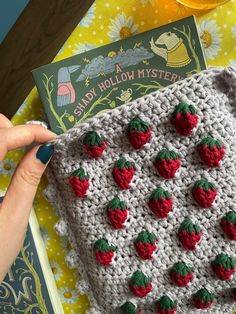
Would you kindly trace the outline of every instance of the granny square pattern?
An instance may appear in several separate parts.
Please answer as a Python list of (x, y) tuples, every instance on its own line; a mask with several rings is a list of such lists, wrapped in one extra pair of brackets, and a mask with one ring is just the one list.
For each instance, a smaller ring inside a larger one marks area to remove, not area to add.
[(59, 234), (68, 236), (73, 249), (67, 257), (68, 264), (78, 269), (81, 276), (78, 281), (78, 290), (89, 295), (92, 306), (88, 313), (105, 314), (121, 313), (130, 314), (143, 313), (147, 314), (156, 313), (163, 314), (184, 313), (188, 314), (202, 312), (213, 314), (232, 313), (236, 308), (236, 277), (235, 273), (236, 261), (236, 148), (236, 121), (234, 115), (234, 109), (236, 105), (236, 73), (234, 68), (212, 68), (163, 89), (89, 120), (57, 138), (54, 143), (55, 153), (47, 170), (49, 185), (45, 193), (46, 197), (58, 207), (61, 217), (55, 228)]

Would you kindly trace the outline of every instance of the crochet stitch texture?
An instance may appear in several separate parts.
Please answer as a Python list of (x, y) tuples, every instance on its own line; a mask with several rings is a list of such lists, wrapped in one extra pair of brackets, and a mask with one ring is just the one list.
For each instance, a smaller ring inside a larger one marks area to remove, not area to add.
[[(211, 314), (232, 313), (236, 306), (230, 290), (236, 286), (236, 276), (231, 276), (229, 280), (220, 280), (213, 271), (211, 264), (219, 254), (223, 253), (236, 258), (236, 241), (227, 239), (220, 225), (220, 221), (231, 209), (235, 209), (236, 198), (236, 121), (231, 110), (236, 100), (236, 73), (234, 68), (213, 68), (190, 77), (173, 85), (91, 119), (55, 139), (55, 153), (47, 170), (49, 185), (45, 193), (48, 199), (58, 207), (62, 217), (55, 227), (60, 235), (68, 235), (73, 248), (66, 261), (78, 269), (82, 277), (78, 283), (78, 289), (89, 296), (92, 307), (88, 312), (99, 314), (113, 314), (127, 301), (131, 301), (138, 306), (142, 313), (149, 314), (157, 312), (156, 303), (163, 295), (168, 295), (173, 301), (177, 300), (177, 313), (190, 314), (198, 312), (194, 306), (193, 297), (200, 289), (205, 288), (216, 297), (206, 313)], [(179, 136), (170, 120), (176, 105), (182, 102), (195, 106), (198, 117), (198, 123), (189, 136)], [(224, 145), (225, 155), (218, 167), (209, 167), (202, 162), (197, 153), (197, 145), (210, 134)], [(180, 166), (174, 178), (166, 179), (160, 176), (154, 166), (156, 155), (164, 148), (176, 151), (180, 160)], [(147, 122), (151, 131), (151, 139), (140, 149), (134, 149), (130, 143), (127, 133), (128, 124), (136, 116)], [(171, 192), (173, 207), (165, 218), (158, 218), (151, 210), (148, 204), (151, 194), (158, 187)], [(185, 250), (177, 236), (181, 224), (185, 218), (190, 218), (193, 224), (199, 226), (201, 233), (201, 241), (196, 244), (195, 250)], [(193, 197), (192, 191), (195, 183), (204, 178), (213, 183), (217, 193), (211, 208), (201, 208)], [(123, 228), (115, 230), (109, 221), (107, 207), (110, 201), (116, 196), (127, 205), (128, 217)], [(121, 189), (114, 180), (112, 173), (115, 164), (122, 157), (133, 164), (135, 169), (129, 189)], [(144, 260), (137, 254), (134, 244), (141, 231), (147, 231), (155, 234), (157, 249), (152, 259)], [(107, 145), (101, 158), (90, 158), (83, 145), (84, 135), (92, 131), (98, 132)], [(136, 271), (140, 271), (152, 280), (152, 290), (145, 297), (139, 298), (132, 295), (129, 285), (131, 277)], [(82, 167), (90, 178), (89, 189), (83, 198), (76, 197), (69, 183), (70, 174)], [(176, 262), (183, 262), (191, 268), (193, 277), (186, 287), (177, 287), (170, 278), (170, 271)], [(96, 259), (94, 245), (99, 239), (106, 239), (112, 247), (113, 262), (104, 268)]]

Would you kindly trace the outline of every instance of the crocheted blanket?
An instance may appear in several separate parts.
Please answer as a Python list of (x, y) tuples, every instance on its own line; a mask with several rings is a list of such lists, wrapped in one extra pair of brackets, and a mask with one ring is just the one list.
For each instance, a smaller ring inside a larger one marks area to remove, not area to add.
[(50, 184), (46, 192), (46, 197), (57, 206), (62, 217), (55, 227), (61, 235), (67, 235), (73, 248), (66, 260), (73, 267), (77, 267), (82, 277), (78, 282), (78, 290), (89, 295), (92, 307), (88, 312), (98, 314), (121, 313), (130, 314), (143, 313), (147, 314), (156, 313), (196, 313), (196, 309), (208, 309), (206, 313), (230, 313), (235, 310), (236, 288), (235, 268), (236, 264), (236, 213), (234, 212), (236, 200), (236, 123), (231, 110), (236, 99), (236, 73), (234, 68), (214, 68), (195, 75), (168, 87), (89, 120), (57, 138), (55, 142), (55, 153), (47, 172)]

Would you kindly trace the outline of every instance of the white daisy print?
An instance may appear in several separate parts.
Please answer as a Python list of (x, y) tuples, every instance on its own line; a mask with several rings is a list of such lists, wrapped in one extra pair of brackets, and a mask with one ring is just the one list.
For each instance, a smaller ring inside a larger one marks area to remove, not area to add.
[(131, 16), (127, 17), (124, 12), (123, 14), (118, 14), (116, 18), (112, 20), (111, 19), (112, 25), (110, 26), (109, 27), (111, 31), (108, 34), (110, 38), (113, 42), (118, 40), (126, 38), (130, 36), (138, 33), (138, 25), (134, 23), (133, 17)]
[(57, 262), (55, 261), (50, 260), (50, 265), (54, 276), (56, 280), (59, 280), (61, 278), (62, 274), (62, 270)]
[(156, 1), (154, 0), (139, 0), (140, 3), (144, 6), (150, 5), (154, 5)]
[(199, 32), (200, 36), (203, 46), (206, 58), (212, 60), (217, 56), (218, 56), (218, 53), (221, 49), (222, 35), (220, 32), (220, 28), (217, 24), (215, 20), (204, 20), (200, 22), (199, 27)]
[(90, 27), (88, 26), (92, 24), (94, 17), (95, 19), (96, 3), (94, 3), (87, 12), (82, 20), (80, 21), (79, 26), (84, 27)]
[(236, 38), (236, 27), (235, 25), (232, 29), (232, 33), (234, 38)]
[(61, 302), (65, 304), (73, 304), (77, 302), (78, 298), (78, 291), (74, 289), (70, 289), (69, 287), (64, 287), (59, 289), (59, 293)]
[(91, 44), (87, 42), (83, 43), (75, 44), (75, 49), (72, 50), (73, 53), (76, 54), (82, 53), (93, 49), (97, 47), (96, 45)]
[(18, 109), (16, 113), (15, 112), (15, 116), (18, 116), (22, 114), (26, 108), (27, 106), (27, 101), (25, 100)]
[(0, 174), (6, 176), (12, 176), (12, 174), (13, 174), (17, 164), (12, 160), (8, 159), (6, 159), (0, 162)]

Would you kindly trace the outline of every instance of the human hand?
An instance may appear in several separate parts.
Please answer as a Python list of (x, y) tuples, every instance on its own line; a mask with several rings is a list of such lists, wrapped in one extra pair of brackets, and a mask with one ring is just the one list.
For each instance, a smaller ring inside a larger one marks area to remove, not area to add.
[[(18, 165), (7, 191), (5, 196), (0, 205), (0, 283), (4, 278), (22, 247), (28, 223), (33, 201), (42, 175), (53, 153), (53, 146), (50, 144), (46, 144), (33, 147), (24, 157)], [(34, 143), (44, 143), (55, 138), (57, 136), (43, 127), (38, 125), (31, 125), (13, 126), (11, 122), (4, 116), (0, 113), (0, 161), (2, 161), (8, 151)]]

